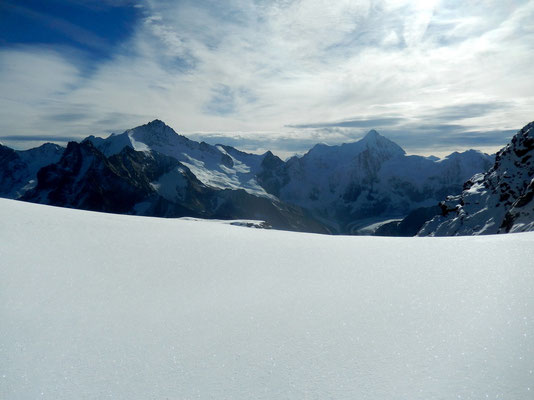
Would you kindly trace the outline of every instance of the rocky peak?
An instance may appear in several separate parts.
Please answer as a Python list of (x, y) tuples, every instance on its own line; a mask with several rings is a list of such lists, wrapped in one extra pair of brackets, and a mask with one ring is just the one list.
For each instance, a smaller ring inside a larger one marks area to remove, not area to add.
[(147, 126), (154, 127), (166, 127), (167, 125), (162, 121), (158, 119), (154, 119), (154, 120), (146, 124)]
[(10, 162), (18, 157), (16, 151), (6, 146), (0, 144), (0, 166), (4, 163)]
[(372, 129), (362, 138), (360, 142), (365, 145), (366, 148), (370, 150), (379, 152), (383, 155), (391, 157), (405, 154), (405, 151), (398, 145), (394, 142), (387, 138), (379, 134), (376, 130)]
[(367, 140), (371, 140), (376, 138), (379, 137), (383, 137), (375, 129), (371, 129), (364, 137), (363, 139)]
[(534, 148), (534, 122), (531, 122), (520, 130), (512, 139), (508, 145), (497, 153), (494, 169), (499, 167), (505, 159), (513, 160), (516, 162), (524, 163), (530, 165), (528, 162), (533, 154)]
[(189, 140), (178, 134), (170, 127), (160, 120), (156, 119), (156, 120), (132, 129), (126, 132), (130, 139), (143, 143), (149, 146), (156, 145), (167, 145), (179, 142), (185, 142)]
[(347, 162), (365, 152), (372, 156), (382, 160), (404, 155), (405, 151), (398, 145), (384, 136), (380, 135), (377, 131), (373, 129), (368, 132), (363, 138), (356, 142), (344, 143), (340, 145), (331, 146), (321, 143), (314, 146), (303, 158), (312, 158), (325, 160), (329, 159), (335, 164)]
[(268, 151), (263, 155), (263, 159), (261, 164), (264, 169), (272, 169), (282, 167), (284, 163), (280, 158), (275, 155), (270, 151)]

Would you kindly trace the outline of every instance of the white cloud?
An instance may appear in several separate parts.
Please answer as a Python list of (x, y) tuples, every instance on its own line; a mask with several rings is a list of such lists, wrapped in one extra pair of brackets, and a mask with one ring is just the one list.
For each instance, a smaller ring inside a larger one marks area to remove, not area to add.
[[(448, 105), (503, 102), (514, 103), (512, 107), (455, 121), (473, 129), (495, 130), (517, 128), (532, 119), (534, 75), (530, 56), (534, 50), (534, 35), (530, 22), (534, 16), (534, 1), (492, 2), (489, 7), (479, 2), (399, 1), (367, 1), (285, 0), (265, 2), (234, 0), (224, 2), (147, 0), (142, 7), (144, 18), (129, 41), (121, 46), (110, 60), (103, 61), (89, 75), (83, 71), (83, 59), (62, 49), (27, 48), (0, 50), (1, 130), (5, 132), (18, 124), (17, 133), (56, 133), (78, 131), (82, 134), (127, 128), (157, 116), (181, 132), (216, 132), (232, 136), (237, 131), (249, 136), (268, 131), (270, 136), (310, 138), (310, 130), (289, 129), (285, 126), (316, 122), (400, 116), (415, 124), (425, 115)], [(42, 124), (45, 115), (64, 117), (61, 123)], [(78, 120), (68, 121), (68, 113), (80, 116)]]
[(52, 96), (56, 93), (67, 90), (68, 86), (79, 78), (78, 70), (66, 60), (59, 52), (33, 47), (23, 47), (16, 49), (1, 50), (0, 55), (0, 76), (4, 77), (0, 82), (0, 91), (2, 98), (23, 103), (38, 103)]

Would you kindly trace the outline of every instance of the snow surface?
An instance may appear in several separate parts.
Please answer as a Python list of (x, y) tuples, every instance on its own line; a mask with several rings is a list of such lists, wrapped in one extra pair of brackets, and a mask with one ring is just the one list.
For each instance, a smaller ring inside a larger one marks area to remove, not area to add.
[(365, 399), (497, 399), (530, 400), (534, 398), (534, 233), (458, 238), (395, 238), (330, 236), (245, 228), (210, 221), (162, 219), (94, 213), (0, 199), (0, 399), (9, 399)]

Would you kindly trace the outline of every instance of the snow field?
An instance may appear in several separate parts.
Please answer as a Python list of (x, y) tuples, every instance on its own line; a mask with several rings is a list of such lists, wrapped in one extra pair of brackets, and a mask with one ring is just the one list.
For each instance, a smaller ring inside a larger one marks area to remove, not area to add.
[(497, 399), (532, 400), (534, 392), (534, 233), (454, 238), (394, 238), (330, 236), (245, 228), (212, 221), (162, 219), (94, 213), (0, 199), (0, 399), (325, 399)]

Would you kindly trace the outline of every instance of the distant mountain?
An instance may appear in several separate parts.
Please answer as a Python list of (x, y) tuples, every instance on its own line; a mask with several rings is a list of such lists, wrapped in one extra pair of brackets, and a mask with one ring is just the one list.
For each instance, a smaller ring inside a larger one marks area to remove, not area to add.
[(297, 205), (312, 211), (317, 218), (330, 223), (341, 233), (357, 233), (361, 220), (385, 219), (404, 216), (416, 208), (433, 206), (447, 194), (461, 193), (463, 182), (475, 173), (487, 170), (493, 161), (493, 157), (475, 150), (452, 154), (442, 160), (414, 155), (408, 156), (402, 148), (372, 129), (361, 141), (336, 146), (317, 145), (302, 157), (293, 157), (285, 163), (265, 155), (262, 172), (258, 175), (259, 183), (270, 193), (277, 196), (285, 202)]
[(0, 148), (0, 195), (35, 202), (111, 212), (159, 216), (191, 216), (209, 218), (230, 218), (263, 219), (273, 226), (285, 229), (357, 234), (364, 225), (394, 218), (402, 218), (415, 209), (432, 206), (447, 195), (460, 193), (464, 181), (474, 174), (488, 169), (494, 160), (491, 156), (472, 150), (462, 153), (454, 153), (441, 160), (434, 157), (408, 156), (400, 146), (372, 129), (362, 140), (337, 146), (318, 144), (302, 157), (294, 157), (285, 162), (269, 151), (261, 155), (245, 153), (232, 147), (193, 141), (179, 134), (158, 119), (149, 123), (106, 138), (88, 137), (81, 143), (71, 142), (66, 150), (58, 146), (49, 144), (24, 152), (17, 152), (6, 147)]
[(17, 198), (21, 196), (28, 190), (34, 187), (37, 182), (36, 177), (39, 170), (45, 166), (59, 161), (64, 150), (64, 148), (55, 144), (47, 143), (39, 147), (23, 151), (17, 151), (0, 144), (0, 197)]
[(307, 215), (306, 211), (294, 206), (289, 206), (276, 200), (252, 195), (242, 189), (233, 190), (208, 187), (193, 174), (189, 168), (172, 157), (153, 151), (137, 151), (126, 145), (119, 153), (107, 157), (88, 140), (81, 143), (70, 142), (60, 160), (41, 169), (37, 176), (38, 182), (35, 188), (27, 191), (20, 200), (79, 209), (116, 213), (164, 217), (180, 217), (184, 216), (225, 219), (250, 219), (263, 220), (273, 227), (280, 229), (325, 233), (329, 233), (328, 229)]
[(442, 213), (426, 223), (418, 234), (420, 236), (437, 236), (474, 235), (498, 233), (530, 231), (534, 230), (534, 121), (522, 128), (514, 137), (509, 144), (497, 153), (494, 165), (489, 171), (475, 175), (464, 184), (463, 192), (456, 196), (450, 196), (440, 203)]

